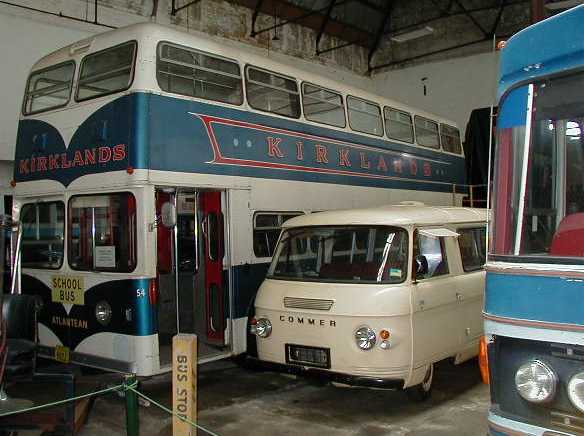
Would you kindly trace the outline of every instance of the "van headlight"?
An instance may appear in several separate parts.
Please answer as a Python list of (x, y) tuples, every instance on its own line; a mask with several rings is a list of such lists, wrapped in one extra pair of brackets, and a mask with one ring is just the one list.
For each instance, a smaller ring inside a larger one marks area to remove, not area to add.
[(584, 372), (580, 372), (571, 378), (568, 384), (568, 395), (573, 405), (582, 412), (584, 412)]
[(95, 314), (97, 321), (101, 324), (105, 326), (110, 322), (112, 316), (112, 312), (111, 307), (107, 301), (102, 300), (96, 304), (95, 310)]
[(543, 403), (552, 400), (555, 396), (558, 379), (554, 371), (546, 364), (538, 360), (533, 360), (520, 366), (515, 375), (515, 385), (517, 390), (521, 397), (530, 402), (535, 403)]
[(369, 350), (375, 346), (376, 342), (376, 334), (374, 330), (369, 327), (365, 326), (358, 329), (355, 333), (355, 339), (358, 347), (363, 350)]
[(270, 321), (266, 318), (259, 318), (255, 323), (254, 328), (255, 326), (253, 333), (262, 338), (266, 338), (270, 336), (272, 331), (272, 325)]

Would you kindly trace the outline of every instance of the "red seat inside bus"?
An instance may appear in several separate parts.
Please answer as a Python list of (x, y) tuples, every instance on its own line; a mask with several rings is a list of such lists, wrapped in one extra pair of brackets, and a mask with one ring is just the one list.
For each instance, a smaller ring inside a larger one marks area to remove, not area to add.
[(561, 222), (553, 238), (550, 250), (550, 255), (561, 256), (575, 256), (580, 257), (584, 256), (584, 213), (577, 213), (566, 216)]

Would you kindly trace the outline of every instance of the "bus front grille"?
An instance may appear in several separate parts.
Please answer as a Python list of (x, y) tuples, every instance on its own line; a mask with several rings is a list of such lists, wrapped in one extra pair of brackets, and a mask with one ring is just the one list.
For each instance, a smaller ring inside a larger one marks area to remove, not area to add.
[(288, 308), (307, 309), (329, 311), (334, 303), (334, 300), (320, 299), (314, 299), (294, 297), (284, 297), (284, 307)]

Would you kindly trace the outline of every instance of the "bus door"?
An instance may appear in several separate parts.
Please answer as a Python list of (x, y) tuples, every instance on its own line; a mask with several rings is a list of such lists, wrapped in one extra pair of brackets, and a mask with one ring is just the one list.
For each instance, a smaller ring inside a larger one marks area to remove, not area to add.
[(225, 307), (223, 269), (224, 247), (224, 228), (223, 215), (221, 207), (221, 192), (201, 192), (200, 197), (200, 205), (201, 209), (204, 252), (202, 258), (205, 271), (204, 285), (205, 289), (206, 321), (206, 338), (209, 343), (223, 345), (225, 341)]
[[(159, 345), (161, 364), (168, 362), (172, 337), (177, 333), (195, 333), (199, 339), (199, 356), (202, 357), (216, 350), (201, 345), (224, 345), (225, 313), (223, 292), (224, 288), (223, 271), (223, 216), (221, 212), (221, 192), (205, 192), (184, 188), (173, 189), (163, 188), (156, 192), (158, 261), (157, 271), (159, 290), (158, 318), (159, 324)], [(170, 219), (162, 217), (174, 214), (174, 219)]]

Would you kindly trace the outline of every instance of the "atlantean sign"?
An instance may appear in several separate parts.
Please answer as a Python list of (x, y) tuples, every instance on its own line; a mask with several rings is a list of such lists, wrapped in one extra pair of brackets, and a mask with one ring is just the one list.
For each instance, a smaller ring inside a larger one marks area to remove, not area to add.
[(127, 156), (127, 144), (118, 144), (113, 146), (102, 146), (80, 150), (76, 150), (71, 156), (68, 152), (51, 154), (43, 156), (33, 156), (29, 158), (21, 159), (18, 163), (18, 171), (19, 175), (25, 175), (72, 168), (94, 166), (125, 160)]

